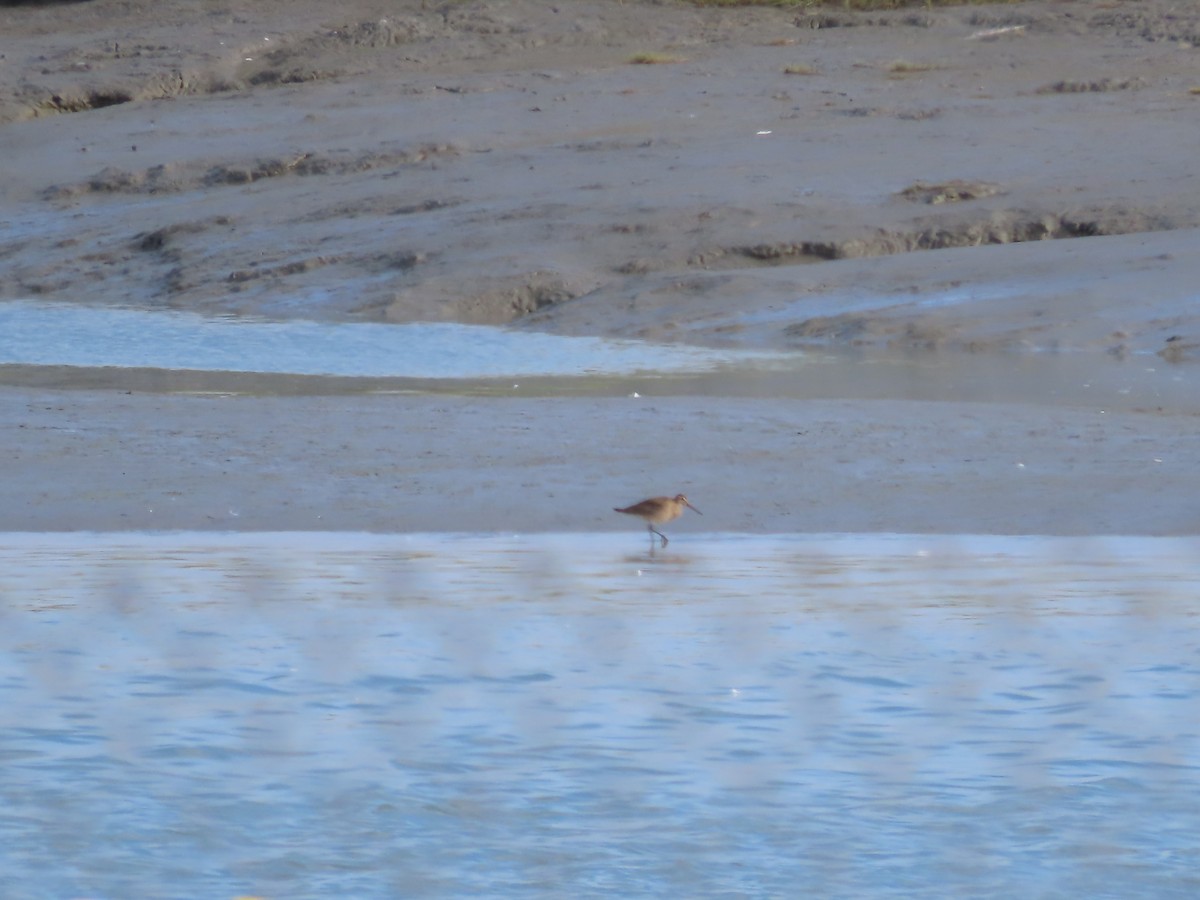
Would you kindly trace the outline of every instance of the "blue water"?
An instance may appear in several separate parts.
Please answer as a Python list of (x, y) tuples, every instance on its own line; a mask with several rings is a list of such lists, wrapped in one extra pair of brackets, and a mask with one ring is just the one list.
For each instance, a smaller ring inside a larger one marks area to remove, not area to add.
[(270, 321), (179, 312), (22, 301), (0, 302), (0, 363), (88, 367), (141, 367), (183, 370), (302, 374), (352, 377), (475, 378), (510, 376), (626, 374), (641, 371), (668, 372), (704, 372), (739, 362), (763, 364), (779, 355), (587, 337), (565, 337), (449, 323), (416, 324), (334, 323), (297, 320)]
[[(519, 388), (526, 395), (588, 393), (628, 394), (642, 391), (783, 398), (900, 399), (1027, 403), (1091, 407), (1103, 410), (1142, 409), (1200, 410), (1200, 368), (1170, 365), (1155, 358), (1115, 359), (1106, 354), (996, 354), (845, 349), (827, 352), (732, 349), (554, 335), (492, 327), (443, 324), (328, 323), (299, 320), (277, 321), (21, 300), (0, 303), (0, 383), (26, 384), (29, 373), (11, 367), (54, 367), (53, 384), (94, 389), (101, 370), (110, 385), (135, 390), (214, 390), (259, 393), (279, 389), (259, 376), (268, 375), (382, 378), (404, 382), (370, 389), (423, 390), (433, 378), (442, 391), (450, 379), (467, 389)], [(167, 388), (135, 376), (159, 368), (180, 373)], [(218, 385), (204, 382), (200, 372), (224, 373)]]
[(497, 896), (820, 897), (1192, 897), (1200, 888), (1195, 835), (1200, 832), (1200, 540), (681, 535), (654, 555), (638, 535), (493, 536), (312, 534), (180, 535), (6, 535), (0, 542), (0, 871), (7, 896), (96, 898)]

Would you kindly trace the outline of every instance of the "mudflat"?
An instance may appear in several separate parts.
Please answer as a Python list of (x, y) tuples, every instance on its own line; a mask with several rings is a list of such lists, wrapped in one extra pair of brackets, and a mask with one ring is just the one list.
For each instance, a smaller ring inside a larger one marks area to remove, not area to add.
[(784, 400), (709, 397), (484, 399), (454, 396), (213, 397), (8, 389), (0, 391), (0, 422), (6, 436), (6, 501), (0, 509), (0, 528), (11, 531), (159, 529), (569, 532), (628, 529), (641, 546), (642, 525), (610, 511), (663, 489), (687, 492), (705, 516), (685, 517), (667, 527), (672, 535), (689, 531), (1091, 534), (1193, 534), (1200, 526), (1195, 502), (1196, 416), (998, 404), (873, 400)]
[[(675, 530), (1192, 534), (1200, 528), (1190, 477), (1198, 470), (1197, 409), (1185, 390), (1121, 392), (1120, 381), (1192, 384), (1197, 372), (1200, 211), (1192, 125), (1200, 100), (1200, 11), (1167, 2), (1020, 3), (863, 13), (607, 0), (440, 2), (261, 2), (243, 10), (177, 0), (155, 3), (90, 2), (0, 5), (0, 197), (0, 298), (330, 322), (457, 322), (558, 333), (842, 355), (867, 367), (889, 357), (944, 370), (944, 391), (875, 379), (869, 392), (851, 364), (816, 392), (638, 390), (595, 396), (436, 389), (391, 393), (240, 382), (200, 395), (201, 377), (5, 368), (0, 413), (9, 466), (0, 529), (169, 529), (583, 530), (629, 528), (610, 507), (684, 490), (706, 513)], [(1072, 359), (1063, 383), (1030, 381), (1023, 362), (1050, 356)], [(996, 389), (956, 397), (954, 385), (985, 371)]]

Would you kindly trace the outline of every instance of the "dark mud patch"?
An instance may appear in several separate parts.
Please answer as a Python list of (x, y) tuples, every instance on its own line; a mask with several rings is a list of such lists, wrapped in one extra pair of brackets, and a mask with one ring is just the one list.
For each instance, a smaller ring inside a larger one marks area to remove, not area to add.
[[(831, 108), (824, 111), (827, 115), (849, 118), (893, 118), (900, 121), (913, 122), (923, 122), (941, 118), (944, 113), (940, 107), (897, 109), (888, 107), (866, 106), (854, 106), (846, 108)], [(800, 110), (783, 115), (782, 119), (803, 119), (809, 114)]]
[(563, 278), (553, 273), (537, 273), (527, 278), (516, 279), (472, 297), (464, 297), (457, 305), (460, 314), (467, 321), (488, 321), (498, 316), (504, 323), (574, 299), (579, 294)]
[(346, 157), (337, 155), (305, 153), (291, 157), (267, 159), (245, 164), (222, 164), (210, 167), (201, 178), (201, 185), (246, 184), (264, 179), (293, 176), (341, 175), (366, 172), (379, 169), (400, 168), (423, 163), (435, 158), (451, 158), (460, 155), (462, 149), (450, 144), (427, 144), (413, 149), (391, 152), (369, 153)]
[(234, 271), (227, 276), (227, 282), (237, 291), (239, 285), (252, 281), (265, 278), (280, 278), (310, 272), (341, 261), (340, 257), (315, 256), (278, 265), (248, 268)]
[[(878, 229), (843, 237), (791, 238), (747, 244), (707, 246), (683, 257), (671, 254), (655, 255), (642, 234), (642, 254), (615, 265), (611, 271), (623, 276), (640, 276), (681, 269), (733, 269), (755, 265), (772, 266), (805, 265), (830, 261), (888, 256), (923, 251), (1164, 231), (1200, 226), (1200, 217), (1180, 217), (1152, 211), (1109, 208), (1044, 214), (1025, 210), (1003, 210), (972, 216), (957, 212), (918, 218), (910, 228)], [(953, 181), (941, 183), (916, 183), (896, 195), (903, 200), (931, 205), (955, 205), (1004, 193), (1001, 186), (986, 182)], [(659, 231), (654, 243), (668, 248), (673, 242)]]
[[(221, 92), (237, 87), (214, 73), (186, 73), (182, 71), (174, 71), (141, 78), (130, 77), (98, 79), (94, 76), (82, 77), (56, 88), (41, 86), (26, 82), (14, 94), (9, 104), (0, 96), (0, 122), (65, 114), (81, 113), (131, 103)], [(85, 66), (84, 71), (90, 70), (90, 66)]]
[(1001, 186), (992, 183), (957, 180), (932, 184), (917, 182), (899, 192), (897, 196), (910, 201), (934, 205), (973, 200), (998, 195), (1001, 191)]
[(151, 255), (153, 260), (170, 268), (156, 281), (159, 294), (176, 295), (199, 288), (210, 296), (238, 294), (250, 289), (263, 287), (287, 295), (296, 291), (303, 281), (296, 276), (304, 276), (332, 266), (343, 266), (348, 278), (365, 275), (382, 276), (405, 273), (429, 261), (431, 255), (407, 249), (400, 249), (369, 253), (348, 252), (301, 255), (291, 253), (275, 254), (275, 260), (255, 259), (236, 268), (220, 268), (220, 251), (214, 259), (211, 239), (202, 236), (214, 229), (224, 229), (228, 241), (235, 224), (231, 217), (222, 215), (205, 220), (179, 223), (136, 234), (130, 242), (134, 250)]
[(802, 13), (793, 20), (797, 28), (813, 30), (837, 28), (866, 27), (900, 27), (925, 29), (933, 27), (939, 20), (937, 16), (931, 14), (908, 11), (873, 13), (860, 13), (848, 10), (836, 12), (813, 10)]
[(1200, 362), (1200, 340), (1189, 340), (1181, 335), (1174, 335), (1166, 339), (1162, 349), (1156, 354), (1169, 363), (1177, 364), (1187, 362)]
[(390, 209), (388, 214), (404, 216), (437, 211), (456, 207), (465, 202), (462, 198), (450, 198), (448, 199), (430, 199), (413, 204), (408, 204)]
[(926, 121), (941, 118), (943, 112), (941, 108), (937, 107), (931, 108), (900, 110), (894, 114), (897, 119), (903, 121), (915, 121), (913, 122)]
[(999, 212), (980, 220), (968, 220), (955, 223), (940, 222), (910, 230), (880, 230), (870, 235), (839, 240), (813, 240), (785, 241), (732, 247), (695, 258), (703, 261), (729, 255), (772, 265), (809, 263), (818, 261), (877, 257), (918, 251), (1163, 231), (1195, 226), (1194, 221), (1183, 222), (1161, 214), (1124, 210), (1106, 210), (1094, 212), (1032, 214), (1025, 212)]
[(44, 199), (56, 201), (70, 200), (88, 194), (155, 194), (181, 192), (200, 188), (248, 184), (265, 179), (295, 176), (339, 175), (415, 165), (437, 158), (451, 158), (459, 155), (462, 149), (450, 144), (430, 144), (407, 150), (348, 155), (301, 153), (285, 157), (273, 157), (244, 162), (163, 164), (133, 171), (108, 166), (86, 180), (72, 184), (52, 186), (43, 193)]
[(356, 271), (376, 274), (397, 271), (407, 271), (429, 260), (426, 254), (409, 251), (397, 251), (360, 256), (345, 254), (313, 256), (274, 265), (255, 265), (230, 272), (225, 281), (234, 286), (261, 279), (278, 279), (308, 273), (328, 266), (341, 264), (353, 267)]
[(451, 303), (452, 320), (469, 324), (507, 324), (542, 310), (547, 310), (574, 299), (584, 293), (555, 272), (538, 272), (525, 276), (517, 276), (501, 279), (474, 292), (468, 291)]
[(119, 89), (95, 89), (72, 95), (53, 94), (38, 103), (37, 107), (41, 112), (64, 113), (78, 112), (114, 106), (130, 102), (136, 99), (130, 91)]
[(430, 198), (414, 202), (397, 204), (396, 199), (392, 197), (377, 197), (375, 198), (359, 198), (353, 201), (345, 201), (321, 207), (295, 216), (292, 221), (304, 223), (324, 222), (330, 220), (351, 220), (367, 216), (392, 216), (407, 217), (453, 209), (467, 202), (463, 197)]
[(150, 255), (155, 262), (169, 268), (157, 280), (157, 294), (175, 296), (195, 286), (189, 278), (187, 238), (204, 234), (216, 228), (228, 232), (236, 226), (232, 217), (220, 215), (206, 219), (176, 223), (134, 235), (130, 243), (134, 250)]
[(1087, 81), (1062, 80), (1037, 88), (1035, 93), (1039, 95), (1071, 94), (1082, 93), (1102, 93), (1120, 91), (1135, 90), (1145, 87), (1145, 82), (1138, 78), (1130, 78), (1122, 79), (1105, 78), (1097, 80)]
[(325, 80), (337, 77), (343, 72), (333, 69), (325, 70), (302, 66), (295, 66), (284, 68), (269, 68), (258, 71), (246, 79), (246, 83), (250, 86), (277, 86), (290, 85)]
[(615, 139), (607, 140), (592, 140), (562, 145), (561, 149), (569, 150), (577, 152), (619, 152), (634, 149), (646, 149), (665, 142), (651, 138), (632, 141)]
[(214, 217), (208, 220), (179, 223), (135, 235), (132, 242), (135, 249), (145, 252), (170, 252), (175, 246), (180, 236), (203, 233), (213, 226), (226, 227), (233, 225), (233, 219), (224, 215)]
[[(814, 317), (786, 327), (784, 333), (786, 337), (800, 344), (884, 345), (900, 349), (917, 349), (928, 350), (939, 349), (957, 341), (962, 330), (942, 321), (924, 317), (899, 321), (852, 313)], [(973, 350), (986, 349), (977, 342), (966, 342), (962, 349)]]
[(1095, 14), (1088, 21), (1089, 29), (1096, 31), (1109, 31), (1122, 36), (1133, 36), (1149, 42), (1171, 41), (1194, 46), (1200, 45), (1200, 7), (1193, 3), (1179, 3), (1164, 11), (1128, 9), (1106, 10)]
[(408, 322), (426, 320), (447, 320), (465, 324), (498, 325), (507, 324), (536, 312), (547, 310), (581, 296), (588, 289), (558, 272), (546, 270), (493, 278), (466, 278), (432, 279), (399, 292), (380, 309), (363, 308), (356, 310), (358, 314), (391, 322)]

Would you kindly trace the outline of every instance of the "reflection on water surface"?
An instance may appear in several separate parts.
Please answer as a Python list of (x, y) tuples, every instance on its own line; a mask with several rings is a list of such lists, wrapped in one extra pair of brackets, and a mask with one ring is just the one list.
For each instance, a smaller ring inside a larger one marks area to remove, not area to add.
[(1200, 825), (1197, 701), (1200, 697), (1200, 548), (1195, 539), (1078, 539), (687, 536), (653, 557), (630, 535), (503, 536), (237, 535), (6, 535), (0, 548), (0, 717), (0, 841), (5, 881), (20, 896), (602, 896), (843, 896), (1185, 896), (1195, 893), (1194, 836)]

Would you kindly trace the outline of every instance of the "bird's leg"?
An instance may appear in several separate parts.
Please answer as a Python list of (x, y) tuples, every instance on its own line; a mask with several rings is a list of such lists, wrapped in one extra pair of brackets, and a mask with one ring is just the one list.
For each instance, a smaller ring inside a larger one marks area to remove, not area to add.
[[(661, 539), (661, 546), (664, 548), (668, 545), (668, 540), (666, 536), (660, 532), (654, 529), (652, 525), (648, 523), (648, 528), (652, 534), (658, 535)], [(653, 536), (651, 540), (653, 543)]]

